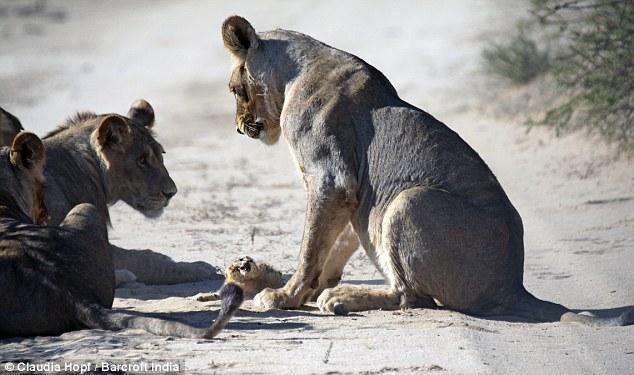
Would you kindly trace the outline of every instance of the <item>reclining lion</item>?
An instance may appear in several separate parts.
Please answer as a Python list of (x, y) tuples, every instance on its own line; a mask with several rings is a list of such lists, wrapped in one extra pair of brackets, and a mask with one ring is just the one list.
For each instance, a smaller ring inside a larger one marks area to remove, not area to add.
[(0, 295), (0, 337), (47, 335), (55, 335), (76, 329), (89, 328), (116, 330), (127, 328), (139, 328), (155, 334), (199, 338), (212, 338), (221, 330), (242, 302), (242, 290), (231, 283), (221, 290), (222, 306), (217, 320), (207, 328), (195, 328), (180, 323), (135, 316), (110, 310), (114, 296), (114, 271), (107, 235), (107, 224), (105, 218), (91, 204), (81, 204), (73, 208), (61, 221), (59, 226), (52, 227), (42, 226), (47, 218), (43, 170), (46, 149), (38, 137), (30, 133), (20, 133), (9, 147), (0, 148), (0, 284), (2, 288)]
[(265, 308), (297, 308), (328, 284), (336, 283), (344, 264), (355, 249), (356, 241), (352, 240), (349, 222), (368, 255), (387, 279), (390, 288), (378, 289), (342, 286), (324, 290), (316, 300), (321, 310), (340, 312), (376, 309), (397, 309), (402, 306), (434, 307), (438, 301), (448, 308), (474, 315), (514, 315), (541, 321), (568, 320), (600, 325), (630, 324), (634, 317), (631, 311), (616, 319), (601, 319), (575, 314), (563, 306), (535, 298), (523, 286), (524, 253), (522, 220), (494, 175), (477, 153), (454, 132), (429, 114), (400, 99), (395, 89), (382, 73), (358, 57), (331, 47), (298, 32), (279, 30), (257, 33), (248, 21), (237, 15), (225, 20), (222, 26), (223, 41), (232, 58), (233, 66), (229, 87), (236, 99), (236, 122), (238, 132), (268, 144), (275, 143), (282, 133), (306, 184), (307, 206), (298, 269), (283, 288), (264, 290), (255, 297), (254, 303)]
[[(82, 203), (91, 203), (105, 222), (109, 222), (108, 206), (122, 200), (149, 218), (160, 216), (177, 189), (163, 163), (163, 148), (154, 138), (151, 130), (155, 120), (154, 112), (150, 104), (143, 100), (137, 100), (132, 105), (126, 116), (114, 114), (99, 115), (89, 112), (78, 113), (43, 138), (48, 155), (44, 173), (46, 177), (46, 202), (51, 224), (58, 225), (74, 205)], [(168, 256), (148, 250), (127, 250), (112, 245), (114, 264), (117, 271), (117, 285), (134, 280), (148, 284), (173, 284), (217, 278), (216, 268), (204, 262), (189, 263), (172, 261)], [(16, 117), (2, 111), (16, 121)]]

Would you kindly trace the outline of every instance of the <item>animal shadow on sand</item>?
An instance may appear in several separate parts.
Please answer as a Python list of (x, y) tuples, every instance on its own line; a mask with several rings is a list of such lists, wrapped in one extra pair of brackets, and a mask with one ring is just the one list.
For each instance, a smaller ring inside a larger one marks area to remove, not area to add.
[[(138, 345), (139, 340), (145, 341), (149, 339), (161, 341), (171, 341), (176, 339), (169, 337), (154, 336), (139, 331), (140, 336), (130, 331), (122, 333), (100, 330), (84, 330), (69, 332), (59, 336), (45, 337), (19, 337), (0, 339), (0, 364), (7, 362), (23, 362), (38, 363), (51, 360), (57, 360), (66, 353), (72, 354), (89, 347), (96, 347), (100, 350), (119, 350), (126, 347)], [(278, 322), (264, 322), (251, 318), (249, 322), (233, 321), (227, 324), (225, 333), (208, 342), (231, 340), (231, 336), (235, 331), (282, 330), (290, 330), (294, 331), (311, 330), (312, 326), (305, 323), (276, 321)], [(217, 318), (217, 311), (198, 311), (163, 313), (145, 313), (121, 309), (116, 309), (131, 315), (138, 316), (151, 317), (180, 322), (201, 328), (208, 326), (212, 319)], [(240, 311), (235, 315), (244, 316)]]
[[(622, 314), (629, 311), (634, 311), (634, 304), (626, 306), (602, 309), (578, 309), (570, 308), (570, 311), (579, 314), (588, 314), (600, 318), (617, 318)], [(500, 321), (514, 323), (545, 323), (540, 321), (529, 319), (522, 317), (506, 315), (494, 316), (483, 316), (471, 315), (476, 318), (479, 319), (494, 321)], [(449, 310), (441, 306), (437, 309), (442, 309)]]
[[(147, 285), (135, 283), (130, 288), (125, 286), (116, 291), (117, 298), (132, 298), (142, 300), (152, 300), (170, 297), (192, 297), (199, 293), (208, 293), (218, 290), (222, 285), (222, 279), (201, 282), (169, 285)], [(271, 310), (263, 312), (240, 310), (235, 316), (240, 317), (254, 317), (254, 323), (229, 323), (228, 329), (275, 329), (274, 326), (265, 328), (264, 323), (256, 322), (258, 318), (270, 318), (285, 319), (295, 317), (324, 317), (332, 315), (320, 313), (316, 307), (305, 305), (301, 310)], [(625, 312), (634, 310), (634, 305), (600, 309), (570, 309), (576, 313), (589, 313), (600, 318), (616, 318)], [(479, 319), (520, 323), (539, 323), (541, 322), (521, 317), (504, 315), (502, 316), (472, 316)], [(381, 279), (370, 279), (366, 280), (343, 280), (342, 285), (355, 285), (376, 286), (385, 285), (385, 281)], [(348, 316), (355, 317), (364, 316), (361, 314), (349, 314)], [(232, 324), (240, 324), (242, 328), (232, 328)], [(450, 310), (440, 305), (436, 310)], [(278, 329), (292, 329), (286, 326)], [(179, 313), (170, 313), (171, 316)], [(192, 323), (186, 320), (185, 323)]]
[[(280, 319), (298, 316), (295, 312), (287, 311), (269, 311), (260, 313), (256, 313), (246, 310), (238, 310), (234, 316), (237, 318), (245, 317), (254, 318), (247, 321), (237, 321), (233, 320), (228, 323), (225, 329), (228, 331), (234, 330), (238, 331), (243, 330), (309, 330), (313, 328), (311, 324), (300, 322), (289, 322), (283, 321), (265, 322), (261, 321), (266, 318), (275, 318)], [(199, 311), (184, 311), (164, 313), (154, 312), (148, 313), (119, 308), (115, 310), (131, 315), (156, 318), (172, 321), (176, 321), (196, 327), (201, 328), (209, 326), (212, 321), (217, 318), (218, 313), (218, 309), (212, 307), (211, 311), (207, 310)], [(313, 314), (304, 313), (308, 316)]]
[[(119, 335), (115, 332), (100, 330), (80, 330), (66, 333), (60, 336), (44, 337), (17, 337), (0, 339), (0, 362), (9, 361), (15, 362), (16, 358), (27, 357), (41, 358), (46, 355), (45, 346), (52, 346), (51, 350), (57, 354), (61, 348), (53, 344), (68, 343), (71, 347), (73, 342), (97, 340), (96, 345), (118, 347), (130, 337), (126, 335)], [(259, 313), (253, 313), (243, 310), (239, 310), (234, 317), (254, 317), (248, 321), (232, 321), (227, 324), (224, 336), (230, 335), (231, 331), (262, 330), (313, 330), (312, 325), (300, 322), (290, 322), (284, 321), (285, 317), (297, 316), (294, 312), (278, 311)], [(149, 313), (136, 311), (123, 308), (119, 308), (115, 311), (135, 316), (147, 317), (179, 322), (200, 328), (208, 327), (212, 321), (217, 318), (218, 313), (217, 309), (202, 311), (191, 311), (160, 313)], [(168, 337), (152, 336), (158, 339), (173, 339)], [(274, 321), (261, 321), (265, 318), (275, 318)], [(149, 333), (140, 333), (144, 335), (152, 337)], [(213, 340), (223, 340), (222, 337)]]

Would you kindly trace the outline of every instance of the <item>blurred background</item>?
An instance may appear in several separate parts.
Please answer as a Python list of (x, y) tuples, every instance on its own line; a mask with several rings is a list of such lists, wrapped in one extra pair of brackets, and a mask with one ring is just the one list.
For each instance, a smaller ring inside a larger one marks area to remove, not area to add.
[[(92, 2), (74, 1), (0, 1), (0, 37), (2, 41), (0, 60), (0, 102), (10, 111), (17, 112), (29, 128), (45, 130), (75, 110), (90, 109), (98, 112), (123, 111), (134, 98), (144, 97), (154, 104), (163, 121), (193, 110), (206, 117), (233, 114), (233, 101), (226, 88), (230, 63), (220, 38), (220, 25), (227, 15), (238, 14), (250, 19), (257, 31), (282, 28), (301, 31), (327, 43), (360, 56), (388, 75), (404, 98), (435, 113), (455, 109), (469, 104), (463, 90), (473, 90), (479, 79), (481, 50), (485, 41), (513, 30), (513, 21), (525, 14), (525, 4), (514, 1), (406, 1), (395, 4), (388, 2), (291, 1), (287, 2), (261, 1), (217, 2), (180, 1), (106, 1)], [(177, 106), (169, 101), (179, 95), (191, 99)], [(212, 124), (208, 126), (228, 126), (232, 124)], [(204, 108), (196, 108), (196, 104), (204, 104)], [(447, 85), (448, 79), (457, 84)]]

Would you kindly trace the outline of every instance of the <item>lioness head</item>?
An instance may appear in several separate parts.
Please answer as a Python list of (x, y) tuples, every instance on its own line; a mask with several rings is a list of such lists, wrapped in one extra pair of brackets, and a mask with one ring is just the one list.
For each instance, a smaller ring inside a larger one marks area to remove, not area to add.
[(48, 217), (44, 201), (44, 185), (43, 168), (45, 161), (45, 154), (44, 147), (40, 139), (34, 133), (22, 132), (15, 137), (10, 147), (0, 147), (0, 206), (9, 211), (2, 213), (11, 215), (15, 218), (20, 217), (27, 218), (35, 224), (45, 224)]
[(23, 128), (19, 120), (14, 116), (10, 113), (1, 108), (0, 109), (0, 147), (5, 146), (10, 146), (18, 133), (23, 130)]
[(284, 87), (278, 87), (279, 77), (270, 69), (270, 65), (275, 65), (277, 61), (272, 61), (273, 46), (269, 46), (268, 51), (263, 51), (263, 41), (259, 38), (251, 24), (243, 18), (238, 16), (233, 16), (226, 19), (222, 26), (222, 34), (224, 45), (231, 55), (233, 62), (231, 77), (229, 83), (229, 90), (234, 95), (236, 102), (236, 113), (235, 120), (238, 133), (260, 140), (267, 144), (272, 144), (278, 141), (281, 132), (280, 125), (280, 117), (284, 99)]
[(107, 176), (111, 190), (112, 200), (120, 199), (145, 215), (152, 218), (160, 216), (172, 197), (176, 194), (177, 188), (164, 165), (163, 160), (164, 148), (154, 139), (151, 129), (154, 123), (154, 112), (151, 106), (145, 100), (137, 100), (131, 107), (127, 116), (111, 114), (96, 117), (98, 124), (91, 136), (91, 141), (105, 164)]

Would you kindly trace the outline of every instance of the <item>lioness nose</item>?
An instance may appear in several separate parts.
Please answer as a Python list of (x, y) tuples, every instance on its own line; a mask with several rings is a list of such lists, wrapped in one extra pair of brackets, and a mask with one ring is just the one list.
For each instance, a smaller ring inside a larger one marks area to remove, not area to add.
[(163, 188), (164, 190), (162, 191), (163, 195), (167, 198), (167, 200), (171, 199), (177, 192), (177, 188), (174, 182), (170, 179), (169, 178), (169, 182), (168, 186), (164, 186)]

